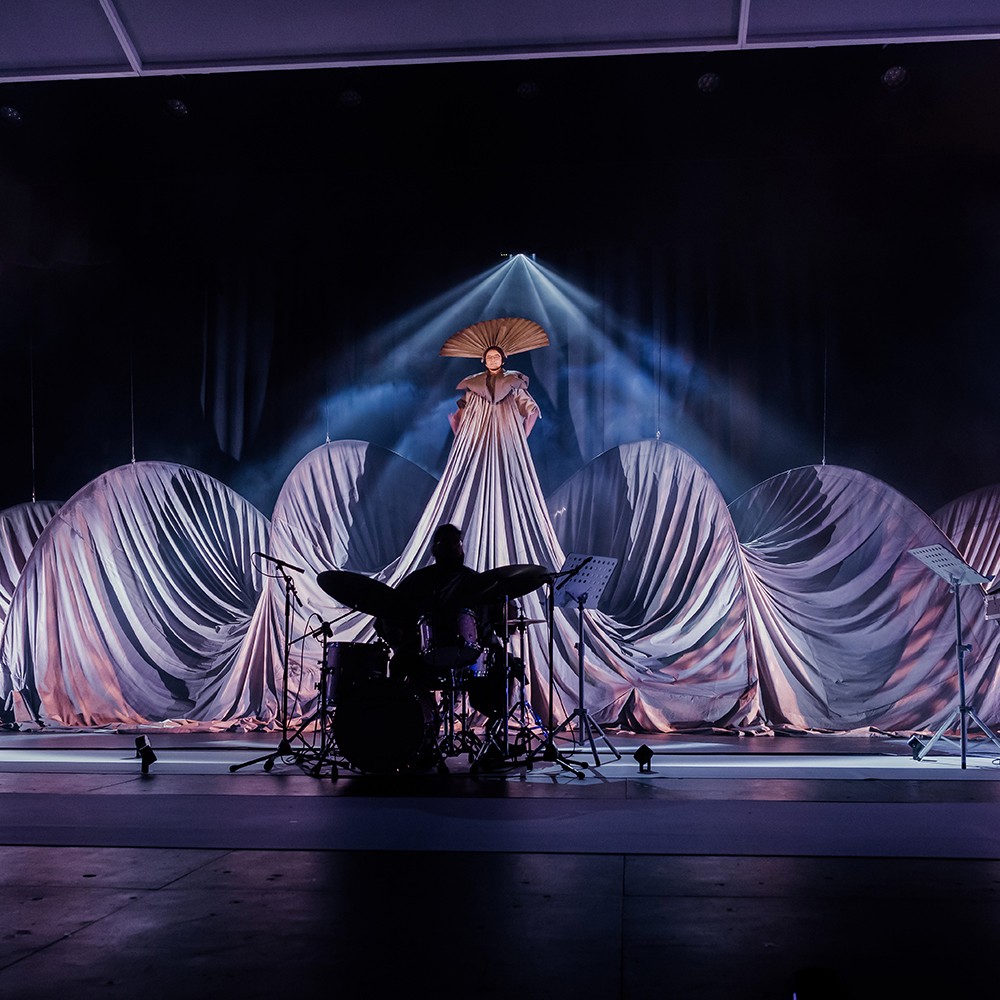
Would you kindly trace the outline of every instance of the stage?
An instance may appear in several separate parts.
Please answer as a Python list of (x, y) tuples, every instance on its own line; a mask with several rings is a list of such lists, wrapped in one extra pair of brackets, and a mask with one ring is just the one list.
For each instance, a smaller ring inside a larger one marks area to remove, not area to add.
[[(146, 730), (157, 759), (143, 776), (132, 731), (0, 733), (4, 933), (0, 954), (0, 985), (6, 995), (159, 997), (224, 989), (245, 997), (280, 997), (320, 989), (383, 996), (460, 989), (466, 996), (547, 996), (573, 987), (601, 997), (858, 996), (981, 982), (977, 965), (1000, 925), (1000, 840), (1000, 764), (987, 747), (971, 740), (966, 770), (950, 747), (916, 762), (902, 736), (607, 735), (622, 756), (573, 752), (566, 759), (589, 765), (580, 779), (553, 762), (471, 775), (465, 758), (448, 760), (448, 772), (314, 777), (293, 764), (228, 769), (275, 748), (276, 735)], [(655, 752), (646, 774), (631, 755), (643, 742)]]

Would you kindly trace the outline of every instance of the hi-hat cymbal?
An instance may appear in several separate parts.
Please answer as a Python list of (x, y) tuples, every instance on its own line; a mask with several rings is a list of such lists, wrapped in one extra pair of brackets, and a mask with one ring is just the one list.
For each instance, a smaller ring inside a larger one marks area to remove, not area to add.
[(386, 584), (360, 573), (335, 570), (321, 572), (317, 577), (317, 582), (324, 592), (346, 607), (369, 614), (375, 617), (393, 617), (399, 614), (400, 603), (397, 593)]
[(489, 599), (503, 597), (514, 599), (528, 594), (542, 586), (553, 574), (543, 566), (531, 564), (516, 564), (508, 566), (497, 567), (482, 574), (479, 582), (482, 597)]
[(511, 627), (535, 624), (543, 624), (547, 619), (537, 619), (516, 617), (507, 619), (507, 625)]

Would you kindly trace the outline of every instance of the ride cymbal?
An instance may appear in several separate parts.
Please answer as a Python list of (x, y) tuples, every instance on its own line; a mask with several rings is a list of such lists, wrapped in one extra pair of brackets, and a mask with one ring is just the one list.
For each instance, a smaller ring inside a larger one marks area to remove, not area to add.
[(517, 564), (508, 566), (497, 567), (481, 574), (479, 583), (481, 596), (490, 599), (500, 597), (515, 599), (532, 592), (540, 587), (552, 577), (551, 571), (540, 565), (528, 564)]
[(323, 572), (317, 575), (317, 582), (323, 591), (339, 603), (354, 610), (363, 612), (376, 617), (391, 618), (399, 615), (400, 609), (400, 601), (395, 590), (386, 584), (360, 573), (337, 570)]

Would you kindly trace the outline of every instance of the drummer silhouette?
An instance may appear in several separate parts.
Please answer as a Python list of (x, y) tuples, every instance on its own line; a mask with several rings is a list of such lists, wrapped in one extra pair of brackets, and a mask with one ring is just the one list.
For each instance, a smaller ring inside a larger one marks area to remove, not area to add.
[(447, 523), (439, 526), (434, 532), (431, 550), (435, 564), (413, 571), (396, 586), (397, 595), (406, 608), (418, 618), (422, 615), (457, 609), (474, 600), (479, 589), (480, 574), (465, 565), (463, 533), (457, 526)]
[(482, 575), (465, 565), (463, 534), (457, 526), (445, 523), (434, 531), (431, 549), (435, 563), (411, 572), (395, 588), (400, 610), (398, 620), (379, 622), (379, 631), (394, 651), (390, 672), (426, 686), (439, 687), (452, 682), (451, 671), (472, 666), (479, 657), (486, 641)]

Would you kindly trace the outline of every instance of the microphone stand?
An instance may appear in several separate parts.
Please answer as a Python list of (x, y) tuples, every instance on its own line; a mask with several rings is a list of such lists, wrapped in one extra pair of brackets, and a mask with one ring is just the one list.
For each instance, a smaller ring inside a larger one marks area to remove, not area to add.
[[(277, 748), (272, 752), (229, 767), (230, 772), (235, 772), (243, 768), (262, 762), (266, 772), (272, 771), (276, 758), (294, 758), (291, 763), (299, 763), (302, 752), (292, 750), (291, 741), (288, 731), (288, 687), (290, 642), (288, 638), (291, 626), (291, 602), (293, 595), (297, 604), (302, 608), (302, 603), (298, 596), (293, 580), (284, 570), (305, 571), (301, 568), (259, 552), (253, 554), (270, 562), (276, 566), (284, 583), (284, 636), (283, 640), (281, 736)], [(306, 722), (291, 737), (298, 738)]]

